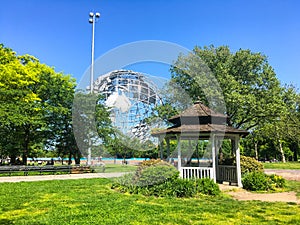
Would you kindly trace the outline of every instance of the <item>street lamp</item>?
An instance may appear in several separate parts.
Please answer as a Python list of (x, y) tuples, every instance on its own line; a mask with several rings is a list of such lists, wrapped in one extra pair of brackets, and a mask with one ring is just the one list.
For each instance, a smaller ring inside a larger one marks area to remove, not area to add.
[[(94, 39), (95, 27), (95, 23), (96, 23), (98, 18), (100, 18), (100, 13), (98, 12), (95, 13), (91, 12), (89, 14), (89, 23), (93, 24), (92, 25), (92, 39), (91, 56), (91, 60), (90, 77), (90, 94), (93, 94), (93, 88), (94, 70)], [(90, 135), (89, 137), (88, 155), (87, 161), (87, 165), (91, 165), (91, 153), (92, 143)]]
[(93, 91), (93, 86), (94, 70), (94, 39), (95, 27), (95, 23), (96, 23), (98, 18), (100, 18), (100, 13), (98, 12), (95, 13), (91, 12), (89, 14), (89, 23), (93, 24), (92, 25), (92, 39), (91, 58), (91, 62), (90, 79), (90, 92), (92, 95)]

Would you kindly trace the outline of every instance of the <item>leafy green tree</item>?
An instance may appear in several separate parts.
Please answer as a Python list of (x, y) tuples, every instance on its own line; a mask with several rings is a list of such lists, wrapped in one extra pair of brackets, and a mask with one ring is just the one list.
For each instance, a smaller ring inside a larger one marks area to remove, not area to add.
[(13, 163), (15, 156), (22, 155), (23, 163), (27, 165), (27, 158), (30, 154), (32, 147), (40, 143), (45, 143), (51, 140), (54, 144), (62, 127), (57, 125), (61, 123), (63, 117), (70, 111), (70, 105), (73, 101), (70, 98), (73, 94), (75, 86), (75, 80), (61, 73), (56, 73), (53, 68), (41, 63), (35, 58), (29, 55), (19, 56), (10, 49), (0, 45), (0, 116), (0, 129), (2, 133), (9, 134), (9, 139), (1, 142), (1, 147), (7, 150), (12, 157)]
[(88, 149), (90, 148), (92, 154), (98, 156), (105, 155), (106, 146), (112, 142), (114, 131), (110, 117), (109, 109), (104, 104), (104, 99), (102, 95), (94, 94), (88, 94), (83, 91), (77, 91), (73, 103), (73, 128), (75, 132), (77, 144), (82, 153), (86, 156), (88, 155)]
[[(263, 153), (267, 149), (273, 146), (273, 150), (267, 154), (278, 157), (283, 161), (290, 156), (291, 150), (294, 154), (294, 159), (296, 159), (299, 152), (299, 130), (300, 125), (299, 108), (299, 97), (294, 87), (290, 86), (282, 87), (273, 69), (269, 64), (266, 57), (260, 53), (255, 53), (249, 50), (240, 50), (233, 52), (226, 46), (216, 47), (211, 46), (202, 48), (195, 47), (192, 53), (188, 55), (180, 55), (177, 60), (171, 68), (173, 82), (177, 83), (194, 101), (200, 100), (217, 111), (228, 114), (228, 125), (238, 128), (242, 128), (250, 131), (251, 135), (247, 139), (247, 144), (244, 151), (257, 157), (259, 157), (260, 146), (270, 146), (261, 151)], [(219, 107), (222, 101), (225, 102), (226, 108)], [(249, 144), (252, 145), (249, 149)]]
[(292, 86), (286, 86), (282, 93), (285, 108), (284, 106), (283, 110), (279, 113), (281, 114), (271, 122), (266, 124), (259, 130), (261, 135), (268, 139), (273, 140), (275, 147), (280, 154), (282, 162), (286, 162), (286, 156), (288, 159), (291, 155), (291, 150), (288, 145), (292, 146), (297, 145), (293, 149), (294, 154), (294, 158), (297, 157), (297, 149), (299, 141), (300, 133), (299, 129), (300, 125), (298, 109), (298, 100), (299, 96), (296, 92), (295, 88)]
[[(202, 48), (196, 47), (190, 55), (185, 56), (181, 55), (171, 68), (172, 75), (172, 79), (184, 89), (194, 101), (200, 100), (218, 111), (222, 112), (222, 109), (217, 108), (218, 103), (224, 98), (226, 109), (225, 113), (229, 116), (228, 124), (237, 128), (252, 129), (256, 127), (260, 124), (278, 117), (283, 105), (281, 94), (282, 89), (273, 69), (269, 64), (266, 57), (260, 53), (254, 53), (249, 50), (239, 50), (233, 53), (227, 46), (216, 47), (211, 46)], [(210, 91), (218, 84), (211, 82), (216, 79), (221, 90), (219, 91)]]

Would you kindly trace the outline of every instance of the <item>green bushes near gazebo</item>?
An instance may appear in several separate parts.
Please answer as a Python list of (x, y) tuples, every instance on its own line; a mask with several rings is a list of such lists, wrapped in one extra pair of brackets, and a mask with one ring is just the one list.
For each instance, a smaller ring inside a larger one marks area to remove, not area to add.
[(268, 175), (262, 172), (256, 171), (245, 174), (243, 178), (242, 177), (243, 188), (247, 190), (254, 191), (276, 191), (276, 189), (278, 189), (286, 187), (286, 180), (282, 177), (274, 174), (270, 175)]
[(284, 188), (286, 185), (286, 181), (283, 177), (273, 174), (275, 175), (268, 175), (263, 172), (263, 164), (259, 162), (253, 158), (244, 156), (241, 156), (241, 162), (242, 180), (243, 188), (247, 190), (254, 191), (274, 191), (277, 189)]
[(168, 163), (161, 160), (149, 160), (141, 163), (136, 172), (131, 174), (126, 174), (126, 175), (115, 180), (113, 184), (112, 183), (112, 188), (124, 193), (139, 194), (148, 196), (167, 197), (193, 197), (200, 194), (211, 195), (220, 195), (220, 190), (217, 184), (212, 180), (208, 178), (200, 179), (183, 179), (179, 177), (179, 173), (175, 167)]

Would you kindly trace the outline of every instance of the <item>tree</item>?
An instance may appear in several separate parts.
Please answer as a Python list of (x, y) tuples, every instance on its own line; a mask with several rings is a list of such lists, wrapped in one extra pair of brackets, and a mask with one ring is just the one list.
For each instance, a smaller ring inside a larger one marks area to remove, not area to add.
[[(249, 50), (243, 50), (241, 49), (233, 54), (227, 46), (222, 46), (217, 48), (212, 46), (203, 48), (195, 47), (192, 53), (186, 56), (181, 55), (171, 68), (172, 75), (172, 79), (184, 89), (194, 101), (200, 100), (216, 110), (228, 114), (228, 124), (236, 128), (252, 129), (265, 122), (270, 121), (279, 116), (279, 113), (284, 106), (281, 96), (282, 89), (273, 69), (269, 64), (266, 57), (260, 53), (254, 53)], [(226, 111), (222, 111), (223, 109), (218, 108), (218, 105), (223, 99), (226, 106)], [(220, 91), (212, 91), (213, 87), (220, 85)]]
[(27, 164), (27, 158), (33, 146), (38, 146), (37, 144), (49, 142), (51, 140), (53, 145), (56, 141), (60, 131), (61, 126), (57, 126), (62, 122), (62, 118), (70, 112), (70, 106), (73, 102), (69, 97), (73, 95), (75, 86), (75, 80), (61, 73), (56, 73), (53, 68), (41, 63), (35, 58), (29, 55), (19, 56), (10, 49), (0, 45), (0, 116), (0, 132), (5, 133), (9, 138), (1, 142), (1, 146), (7, 150), (13, 162), (15, 157), (21, 154), (24, 164)]
[[(16, 148), (22, 148), (23, 160), (27, 158), (30, 140), (30, 135), (29, 133), (33, 126), (40, 129), (43, 124), (41, 117), (40, 99), (32, 89), (39, 79), (37, 70), (35, 68), (36, 58), (27, 55), (23, 56), (18, 56), (10, 49), (6, 48), (2, 45), (0, 45), (0, 88), (1, 95), (0, 100), (0, 111), (1, 117), (0, 121), (1, 127), (1, 131), (9, 134), (9, 141), (7, 138), (8, 143), (2, 143), (3, 148), (9, 148), (10, 155), (14, 157), (19, 153)], [(14, 161), (15, 158), (11, 159)]]
[(291, 158), (291, 155), (294, 154), (294, 159), (298, 160), (297, 159), (298, 150), (300, 133), (299, 132), (300, 124), (298, 112), (298, 103), (297, 103), (299, 96), (293, 86), (284, 86), (282, 93), (282, 99), (284, 103), (284, 106), (277, 117), (270, 122), (263, 124), (263, 126), (258, 127), (254, 132), (258, 134), (257, 136), (263, 137), (264, 140), (261, 141), (261, 145), (266, 145), (267, 142), (271, 142), (275, 149), (273, 156), (273, 158), (277, 151), (280, 155), (279, 159), (285, 162), (287, 158)]
[(88, 150), (90, 147), (91, 152), (99, 156), (101, 152), (104, 153), (104, 149), (107, 144), (110, 143), (113, 137), (114, 131), (110, 117), (109, 109), (105, 105), (103, 96), (98, 94), (88, 94), (83, 91), (78, 90), (75, 94), (75, 97), (73, 103), (73, 127), (76, 139), (77, 144), (82, 154), (86, 156), (88, 155)]

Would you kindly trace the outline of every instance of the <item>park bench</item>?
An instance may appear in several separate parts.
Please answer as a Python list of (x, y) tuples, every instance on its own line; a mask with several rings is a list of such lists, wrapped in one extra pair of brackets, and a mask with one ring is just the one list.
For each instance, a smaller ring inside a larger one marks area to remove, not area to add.
[(20, 172), (24, 171), (26, 167), (27, 166), (0, 166), (0, 173), (3, 174), (7, 174), (7, 172), (10, 176), (12, 173)]
[(29, 172), (39, 172), (41, 174), (46, 172), (50, 172), (54, 174), (54, 173), (59, 172), (64, 172), (71, 173), (72, 168), (73, 167), (68, 165), (64, 166), (57, 166), (47, 165), (45, 166), (28, 166), (25, 172), (26, 174), (24, 175), (28, 175)]
[(3, 174), (7, 174), (11, 175), (12, 173), (23, 172), (26, 177), (29, 173), (30, 172), (38, 172), (41, 174), (47, 172), (52, 172), (53, 174), (57, 172), (66, 172), (71, 173), (72, 171), (72, 166), (67, 165), (65, 166), (51, 166), (47, 165), (49, 166), (0, 166), (0, 173)]

